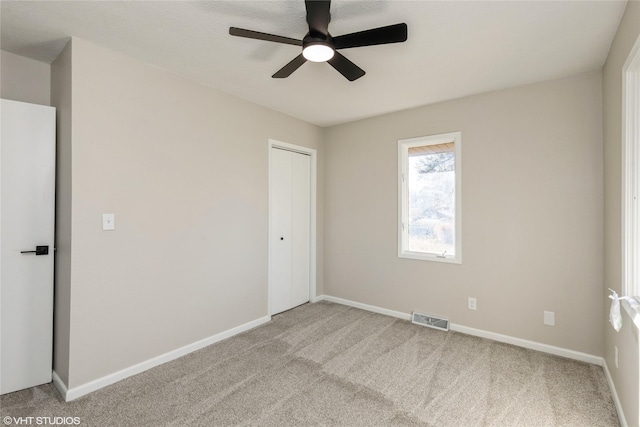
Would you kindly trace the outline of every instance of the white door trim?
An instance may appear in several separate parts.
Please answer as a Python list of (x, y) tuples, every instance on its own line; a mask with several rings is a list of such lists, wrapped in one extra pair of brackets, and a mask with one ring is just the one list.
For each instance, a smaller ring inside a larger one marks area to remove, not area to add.
[[(271, 157), (272, 148), (276, 148), (299, 153), (310, 155), (311, 165), (310, 213), (310, 246), (309, 251), (310, 255), (309, 300), (313, 302), (316, 298), (316, 267), (317, 253), (316, 249), (317, 243), (316, 229), (317, 217), (317, 150), (306, 147), (269, 139), (268, 142), (268, 156), (269, 162), (267, 183), (269, 199), (268, 212), (271, 213), (271, 190), (270, 181), (272, 162)], [(268, 284), (267, 295), (268, 315), (272, 315), (273, 311), (271, 305), (271, 257), (270, 244), (272, 237), (271, 222), (268, 216), (268, 239), (267, 243), (268, 261)]]

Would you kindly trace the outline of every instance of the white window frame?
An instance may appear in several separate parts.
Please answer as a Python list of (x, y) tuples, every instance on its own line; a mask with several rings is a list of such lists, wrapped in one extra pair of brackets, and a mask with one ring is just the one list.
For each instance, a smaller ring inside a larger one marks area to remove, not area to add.
[(622, 93), (622, 198), (622, 291), (624, 295), (636, 297), (636, 301), (624, 301), (623, 305), (638, 327), (640, 327), (640, 270), (640, 124), (640, 112), (640, 37), (638, 37), (622, 69), (623, 76)]
[[(398, 145), (398, 257), (403, 258), (461, 264), (462, 260), (462, 199), (461, 184), (462, 180), (461, 167), (461, 150), (462, 140), (461, 131), (442, 134), (399, 140)], [(451, 255), (412, 251), (408, 250), (408, 226), (404, 226), (408, 223), (408, 184), (407, 186), (409, 149), (415, 147), (449, 143), (454, 142), (455, 169), (455, 254)]]

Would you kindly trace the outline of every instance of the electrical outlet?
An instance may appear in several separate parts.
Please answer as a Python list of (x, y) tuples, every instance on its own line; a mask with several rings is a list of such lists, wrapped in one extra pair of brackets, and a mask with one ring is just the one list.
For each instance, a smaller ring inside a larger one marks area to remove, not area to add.
[(544, 311), (544, 324), (550, 326), (554, 326), (555, 324), (555, 313), (553, 312), (548, 311)]
[(614, 346), (614, 353), (615, 365), (617, 369), (619, 366), (619, 358), (618, 347), (616, 346)]
[(477, 308), (477, 303), (476, 298), (470, 297), (468, 299), (468, 309), (471, 310), (476, 310)]

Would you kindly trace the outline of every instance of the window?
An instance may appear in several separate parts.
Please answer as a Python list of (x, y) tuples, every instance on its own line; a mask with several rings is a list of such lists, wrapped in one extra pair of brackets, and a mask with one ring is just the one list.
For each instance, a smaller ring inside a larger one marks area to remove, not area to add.
[(398, 257), (405, 258), (461, 263), (461, 132), (443, 134), (403, 140), (398, 141), (399, 153), (399, 172)]
[(640, 152), (640, 36), (634, 46), (623, 68), (623, 189), (622, 193), (623, 227), (623, 294), (630, 296), (640, 297)]

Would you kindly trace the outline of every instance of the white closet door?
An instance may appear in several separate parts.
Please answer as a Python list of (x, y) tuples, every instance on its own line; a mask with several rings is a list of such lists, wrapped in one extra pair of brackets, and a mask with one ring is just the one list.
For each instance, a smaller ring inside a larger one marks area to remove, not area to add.
[(271, 230), (270, 239), (270, 314), (282, 312), (309, 301), (310, 265), (310, 156), (272, 147), (270, 169), (270, 224)]
[(291, 308), (309, 301), (310, 255), (310, 156), (291, 152), (292, 177), (291, 188), (291, 255), (291, 278), (292, 282), (291, 293)]
[(270, 178), (270, 211), (271, 232), (270, 253), (270, 283), (271, 315), (290, 309), (290, 293), (292, 276), (291, 271), (291, 217), (292, 213), (291, 204), (291, 176), (292, 172), (291, 153), (283, 150), (272, 148)]

